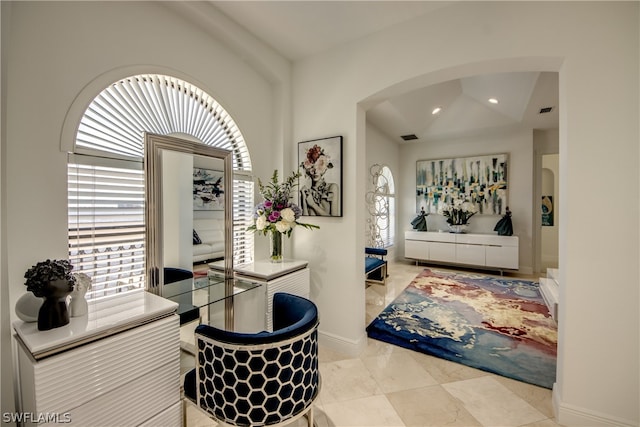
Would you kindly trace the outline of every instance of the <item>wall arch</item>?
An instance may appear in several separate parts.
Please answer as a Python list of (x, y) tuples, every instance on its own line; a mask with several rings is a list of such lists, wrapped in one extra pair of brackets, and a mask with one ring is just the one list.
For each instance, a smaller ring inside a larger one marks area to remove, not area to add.
[(547, 57), (522, 57), (498, 59), (474, 62), (456, 65), (429, 72), (380, 88), (375, 92), (362, 99), (358, 104), (362, 106), (365, 111), (388, 98), (451, 80), (483, 74), (514, 72), (559, 72), (564, 61), (562, 57), (549, 56)]
[[(389, 98), (448, 81), (476, 75), (494, 73), (538, 71), (539, 72), (558, 72), (560, 76), (560, 92), (565, 83), (563, 66), (565, 58), (556, 56), (549, 56), (545, 57), (521, 57), (497, 59), (459, 64), (421, 74), (384, 86), (380, 86), (357, 102), (356, 123), (366, 122), (367, 110)], [(407, 224), (414, 215), (414, 211), (400, 200), (398, 200), (398, 224)], [(356, 146), (368, 150), (365, 127), (355, 125)], [(396, 188), (408, 188), (409, 183), (407, 177), (415, 172), (400, 174)], [(368, 176), (368, 171), (357, 163), (357, 179), (364, 181)], [(563, 359), (559, 352), (557, 366), (559, 383), (561, 380), (562, 365)], [(366, 223), (360, 223), (361, 218), (357, 217), (356, 231), (366, 229)], [(564, 338), (564, 334), (559, 332), (559, 350), (562, 346), (560, 340)], [(564, 145), (567, 141), (560, 139), (560, 146)], [(536, 198), (537, 204), (532, 205), (535, 209), (539, 206), (539, 202)], [(561, 117), (560, 127), (565, 127)], [(408, 168), (413, 170), (414, 165), (408, 165)], [(398, 236), (400, 242), (403, 236)], [(537, 210), (531, 214), (536, 215)]]

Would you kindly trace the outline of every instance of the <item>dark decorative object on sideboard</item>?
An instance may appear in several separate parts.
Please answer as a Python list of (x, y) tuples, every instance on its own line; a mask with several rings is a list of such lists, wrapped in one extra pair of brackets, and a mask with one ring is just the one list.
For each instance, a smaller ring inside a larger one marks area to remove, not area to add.
[(505, 236), (509, 236), (513, 235), (513, 228), (511, 218), (511, 212), (507, 205), (505, 215), (499, 220), (493, 230), (498, 232), (498, 235)]
[(38, 313), (38, 330), (48, 330), (63, 326), (69, 323), (69, 315), (67, 306), (66, 297), (72, 292), (77, 279), (71, 273), (73, 267), (68, 260), (48, 260), (40, 262), (33, 266), (25, 273), (24, 277), (26, 281), (27, 290), (32, 292), (35, 296), (44, 298), (44, 301)]
[(427, 217), (429, 214), (425, 212), (424, 207), (421, 207), (421, 210), (417, 217), (412, 220), (411, 224), (413, 228), (414, 229), (418, 231), (428, 231), (427, 226)]

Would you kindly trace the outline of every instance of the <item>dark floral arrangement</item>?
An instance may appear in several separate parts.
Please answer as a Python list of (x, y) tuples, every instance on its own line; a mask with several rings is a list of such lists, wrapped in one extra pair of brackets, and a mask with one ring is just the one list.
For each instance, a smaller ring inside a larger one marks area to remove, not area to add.
[(26, 281), (27, 290), (32, 292), (35, 296), (40, 297), (46, 296), (46, 288), (49, 282), (59, 280), (66, 280), (69, 285), (69, 291), (72, 291), (76, 281), (75, 277), (71, 272), (73, 267), (68, 260), (48, 260), (39, 262), (25, 273), (24, 277)]

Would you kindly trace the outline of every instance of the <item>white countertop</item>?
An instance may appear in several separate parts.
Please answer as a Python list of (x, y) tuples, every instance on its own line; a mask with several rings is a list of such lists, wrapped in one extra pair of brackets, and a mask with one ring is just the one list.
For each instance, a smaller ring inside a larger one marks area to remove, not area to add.
[[(238, 276), (243, 276), (263, 279), (266, 280), (272, 280), (287, 274), (304, 268), (308, 265), (308, 261), (300, 260), (290, 260), (286, 259), (281, 262), (275, 263), (268, 260), (257, 260), (252, 263), (234, 266), (234, 270)], [(209, 268), (216, 270), (224, 270), (224, 261), (218, 261), (209, 264)]]
[(136, 292), (98, 301), (89, 301), (89, 309), (87, 315), (80, 317), (71, 317), (68, 325), (45, 331), (38, 331), (36, 322), (15, 321), (13, 327), (18, 337), (36, 359), (70, 348), (85, 342), (91, 341), (129, 329), (154, 319), (169, 315), (177, 310), (178, 304), (169, 300), (142, 290)]

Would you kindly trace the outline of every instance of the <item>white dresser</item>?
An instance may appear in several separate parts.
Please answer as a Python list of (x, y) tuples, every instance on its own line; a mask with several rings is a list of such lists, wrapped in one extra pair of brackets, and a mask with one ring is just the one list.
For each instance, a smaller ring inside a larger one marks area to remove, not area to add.
[(18, 321), (13, 324), (18, 345), (18, 357), (20, 385), (21, 413), (31, 415), (23, 425), (120, 426), (181, 426), (179, 320), (176, 314), (177, 304), (161, 297), (141, 291), (99, 302), (90, 303), (88, 316), (71, 318), (69, 325), (47, 331), (37, 331), (37, 324)]
[(486, 268), (507, 269), (519, 269), (519, 240), (517, 236), (502, 236), (491, 234), (459, 234), (443, 232), (433, 232), (405, 231), (405, 258), (438, 263), (443, 263), (467, 265)]

